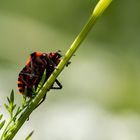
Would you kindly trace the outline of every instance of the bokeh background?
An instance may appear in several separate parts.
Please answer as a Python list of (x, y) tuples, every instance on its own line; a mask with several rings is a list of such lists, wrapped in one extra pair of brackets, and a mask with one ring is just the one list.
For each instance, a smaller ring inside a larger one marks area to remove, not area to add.
[[(140, 59), (140, 26), (140, 18), (139, 14), (140, 10), (140, 1), (136, 0), (129, 0), (125, 1), (115, 0), (99, 20), (71, 60), (71, 65), (65, 69), (58, 78), (63, 85), (63, 89), (58, 91), (52, 90), (48, 93), (47, 98), (44, 103), (39, 106), (31, 115), (29, 121), (26, 122), (14, 139), (17, 140), (24, 140), (27, 135), (33, 130), (36, 130), (32, 137), (33, 140), (45, 140), (49, 139), (54, 140), (124, 140), (140, 140), (140, 67), (139, 63)], [(18, 92), (17, 85), (17, 79), (19, 71), (22, 69), (30, 53), (37, 51), (47, 52), (61, 50), (64, 54), (85, 23), (91, 13), (93, 8), (97, 2), (97, 0), (31, 0), (26, 0), (22, 1), (16, 0), (1, 0), (0, 3), (0, 113), (4, 113), (4, 117), (8, 119), (8, 114), (3, 106), (12, 89), (15, 91), (15, 99), (17, 104), (21, 105), (21, 96)]]

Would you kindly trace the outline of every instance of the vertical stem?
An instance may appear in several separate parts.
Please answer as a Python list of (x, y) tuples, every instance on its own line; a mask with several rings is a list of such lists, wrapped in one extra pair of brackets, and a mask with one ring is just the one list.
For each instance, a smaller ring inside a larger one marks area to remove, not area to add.
[(111, 0), (100, 0), (96, 6), (94, 10), (87, 23), (79, 34), (74, 41), (69, 49), (66, 53), (61, 61), (57, 67), (51, 75), (40, 91), (38, 93), (35, 98), (31, 101), (31, 103), (27, 109), (23, 112), (21, 116), (14, 126), (11, 127), (10, 132), (6, 135), (4, 140), (11, 140), (15, 135), (23, 124), (27, 119), (37, 105), (43, 97), (54, 82), (57, 77), (64, 68), (65, 66), (78, 48), (79, 46), (83, 41), (84, 40), (91, 29), (96, 22), (97, 20), (102, 14), (105, 10), (110, 4), (113, 1)]

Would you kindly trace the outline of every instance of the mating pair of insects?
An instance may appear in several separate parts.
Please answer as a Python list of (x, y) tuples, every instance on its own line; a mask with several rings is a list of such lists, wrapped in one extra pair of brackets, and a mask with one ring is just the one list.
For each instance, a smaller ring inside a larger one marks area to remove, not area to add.
[[(18, 88), (20, 93), (23, 94), (24, 94), (26, 88), (27, 93), (26, 97), (32, 98), (34, 94), (33, 88), (37, 89), (39, 83), (45, 70), (46, 70), (46, 74), (45, 81), (47, 81), (47, 80), (51, 74), (54, 70), (61, 60), (62, 54), (61, 56), (60, 51), (56, 51), (58, 52), (44, 53), (40, 52), (36, 52), (32, 53), (28, 59), (24, 68), (23, 68), (19, 74), (18, 81)], [(53, 85), (52, 86), (50, 89), (61, 89), (62, 87), (61, 83), (56, 79), (55, 82), (57, 85), (57, 87)], [(45, 99), (46, 95), (45, 95), (41, 102), (42, 103)]]

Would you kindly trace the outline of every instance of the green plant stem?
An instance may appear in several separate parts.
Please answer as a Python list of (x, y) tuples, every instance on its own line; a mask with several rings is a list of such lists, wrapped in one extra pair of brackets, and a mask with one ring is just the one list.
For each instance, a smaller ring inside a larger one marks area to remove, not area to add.
[(93, 12), (90, 17), (87, 23), (79, 34), (74, 41), (69, 49), (66, 53), (61, 61), (57, 67), (51, 75), (47, 81), (44, 85), (40, 90), (36, 96), (31, 102), (27, 109), (23, 112), (17, 122), (12, 126), (10, 130), (5, 137), (5, 139), (3, 140), (11, 140), (15, 135), (23, 124), (28, 118), (31, 113), (41, 100), (50, 88), (54, 82), (57, 77), (64, 68), (70, 59), (74, 54), (75, 52), (86, 37), (89, 32), (97, 20), (102, 14), (105, 10), (110, 4), (113, 1), (111, 0), (100, 0), (93, 11)]

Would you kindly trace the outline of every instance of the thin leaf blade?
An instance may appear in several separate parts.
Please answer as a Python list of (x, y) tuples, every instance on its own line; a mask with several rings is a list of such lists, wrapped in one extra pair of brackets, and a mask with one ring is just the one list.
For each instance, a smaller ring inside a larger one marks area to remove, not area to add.
[(6, 104), (4, 104), (5, 108), (9, 111), (7, 112), (10, 112), (10, 109), (8, 105)]
[(36, 93), (38, 93), (38, 92), (41, 88), (45, 82), (46, 78), (47, 70), (45, 69), (41, 79), (39, 83), (37, 88)]
[(31, 136), (33, 135), (34, 131), (33, 131), (31, 132), (30, 132), (28, 136), (27, 136), (25, 140), (30, 140)]
[(10, 100), (13, 104), (14, 102), (14, 90), (12, 90), (10, 96)]
[(2, 119), (3, 115), (2, 113), (0, 116), (0, 121)]
[(5, 120), (1, 122), (0, 125), (0, 131), (2, 129), (5, 123)]

